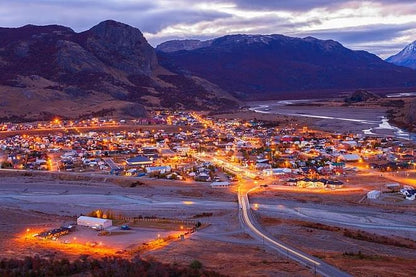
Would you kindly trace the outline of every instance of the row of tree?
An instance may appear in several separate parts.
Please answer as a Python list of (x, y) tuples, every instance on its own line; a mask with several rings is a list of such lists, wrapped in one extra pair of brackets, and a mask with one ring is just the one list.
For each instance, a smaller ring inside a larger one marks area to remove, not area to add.
[(0, 276), (8, 277), (11, 276), (70, 276), (74, 275), (79, 276), (149, 276), (172, 277), (176, 276), (193, 277), (201, 276), (208, 277), (219, 277), (224, 275), (211, 271), (204, 270), (201, 263), (197, 261), (193, 261), (188, 267), (180, 267), (176, 265), (168, 265), (152, 260), (146, 261), (137, 256), (130, 260), (117, 257), (107, 257), (100, 259), (94, 259), (86, 256), (82, 256), (78, 259), (72, 262), (67, 259), (47, 259), (37, 256), (22, 259), (4, 259), (0, 261)]

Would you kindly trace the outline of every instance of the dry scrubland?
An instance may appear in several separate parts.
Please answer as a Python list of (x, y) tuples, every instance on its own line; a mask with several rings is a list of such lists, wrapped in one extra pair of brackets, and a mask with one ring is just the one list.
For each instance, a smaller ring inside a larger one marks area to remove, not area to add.
[(174, 262), (185, 265), (190, 263), (194, 259), (201, 261), (207, 269), (214, 270), (226, 275), (237, 276), (313, 276), (312, 272), (299, 265), (294, 262), (270, 252), (266, 251), (260, 246), (254, 246), (202, 239), (191, 239), (184, 242), (170, 245), (162, 249), (148, 253), (143, 257), (153, 257), (170, 263)]
[(416, 242), (398, 237), (387, 235), (376, 235), (372, 232), (367, 232), (359, 231), (349, 228), (342, 228), (300, 220), (281, 219), (271, 218), (266, 215), (259, 215), (259, 220), (270, 234), (286, 243), (324, 260), (355, 276), (412, 276), (416, 269), (414, 262), (416, 258), (415, 250)]
[[(22, 258), (36, 254), (46, 258), (62, 258), (77, 259), (80, 253), (75, 250), (70, 250), (48, 247), (41, 241), (21, 239), (28, 228), (48, 229), (60, 226), (63, 222), (73, 222), (75, 218), (72, 210), (69, 217), (63, 211), (67, 206), (78, 210), (77, 203), (61, 203), (59, 209), (55, 204), (45, 211), (40, 203), (30, 203), (30, 194), (42, 195), (47, 192), (57, 197), (73, 194), (92, 192), (106, 199), (110, 190), (112, 195), (119, 197), (128, 194), (135, 194), (151, 201), (150, 205), (144, 205), (142, 210), (126, 211), (115, 205), (113, 211), (122, 212), (133, 216), (138, 214), (173, 217), (178, 217), (206, 222), (206, 227), (182, 241), (174, 241), (161, 248), (139, 252), (144, 259), (155, 259), (164, 263), (173, 263), (186, 267), (194, 260), (201, 261), (204, 269), (211, 270), (232, 276), (311, 276), (312, 272), (274, 253), (266, 251), (241, 231), (237, 216), (237, 206), (235, 192), (226, 190), (212, 190), (207, 184), (195, 183), (187, 184), (169, 181), (142, 179), (137, 183), (128, 178), (110, 178), (79, 176), (68, 174), (49, 175), (40, 173), (24, 174), (16, 172), (8, 173), (1, 172), (0, 189), (3, 194), (2, 202), (6, 202), (10, 208), (0, 208), (0, 248), (5, 250), (0, 253), (0, 258)], [(196, 204), (180, 206), (181, 209), (158, 206), (166, 197), (173, 201), (191, 201)], [(163, 226), (148, 224), (144, 226), (140, 224), (131, 224), (132, 228), (160, 228), (152, 230), (163, 232)], [(98, 258), (104, 255), (93, 248), (89, 251), (83, 250), (85, 254)], [(133, 257), (127, 251), (116, 255), (125, 258)], [(208, 198), (212, 203), (198, 202)], [(84, 207), (84, 212), (92, 211), (90, 207)], [(23, 195), (24, 200), (14, 195)], [(13, 191), (13, 196), (8, 196)]]
[(276, 189), (270, 188), (258, 190), (250, 195), (251, 202), (258, 205), (255, 214), (258, 220), (269, 234), (284, 242), (319, 258), (348, 272), (354, 276), (412, 276), (416, 269), (414, 262), (416, 258), (416, 232), (410, 231), (416, 223), (414, 216), (416, 205), (413, 201), (404, 201), (396, 202), (363, 200), (366, 192), (372, 189), (378, 189), (391, 182), (383, 177), (365, 176), (350, 177), (342, 179), (346, 184), (345, 191), (302, 189), (280, 186)]

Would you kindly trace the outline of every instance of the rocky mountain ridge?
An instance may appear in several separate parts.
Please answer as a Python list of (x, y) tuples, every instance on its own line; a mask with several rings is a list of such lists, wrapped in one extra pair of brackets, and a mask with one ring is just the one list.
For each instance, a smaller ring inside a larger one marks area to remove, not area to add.
[[(330, 96), (339, 91), (346, 90), (388, 88), (406, 88), (416, 86), (416, 71), (387, 63), (375, 55), (364, 51), (353, 51), (332, 40), (320, 40), (312, 37), (300, 38), (289, 37), (281, 35), (230, 35), (214, 39), (206, 46), (189, 50), (181, 49), (177, 51), (163, 52), (160, 48), (157, 53), (161, 65), (176, 73), (194, 75), (206, 79), (239, 98), (248, 100), (278, 98)], [(169, 47), (168, 41), (163, 47)]]

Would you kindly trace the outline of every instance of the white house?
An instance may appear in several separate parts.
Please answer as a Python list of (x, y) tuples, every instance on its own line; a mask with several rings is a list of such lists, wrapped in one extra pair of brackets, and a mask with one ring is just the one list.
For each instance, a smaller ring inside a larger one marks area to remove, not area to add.
[(416, 198), (416, 189), (402, 189), (401, 192), (406, 198), (408, 200), (415, 200)]
[(287, 174), (292, 172), (292, 169), (288, 168), (272, 168), (270, 169), (264, 169), (263, 171), (263, 175), (267, 176), (278, 175), (282, 175)]
[(372, 190), (367, 193), (367, 198), (370, 199), (378, 199), (380, 197), (381, 193), (381, 191), (376, 190)]
[(213, 188), (225, 188), (229, 187), (230, 183), (228, 182), (213, 182), (209, 185)]
[(147, 167), (146, 170), (147, 173), (158, 172), (162, 174), (168, 173), (171, 172), (171, 167), (169, 166), (153, 166), (155, 167), (150, 166), (152, 167)]
[(360, 161), (361, 157), (359, 155), (355, 154), (342, 154), (344, 155), (340, 155), (339, 158), (340, 160), (348, 162), (355, 162)]

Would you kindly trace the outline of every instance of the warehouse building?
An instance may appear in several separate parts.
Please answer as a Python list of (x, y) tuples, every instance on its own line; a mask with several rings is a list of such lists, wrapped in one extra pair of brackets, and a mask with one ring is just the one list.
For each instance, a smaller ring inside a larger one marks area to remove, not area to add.
[(77, 220), (77, 225), (81, 226), (85, 226), (96, 229), (105, 229), (112, 226), (112, 220), (108, 219), (104, 219), (92, 217), (84, 216), (80, 216)]

